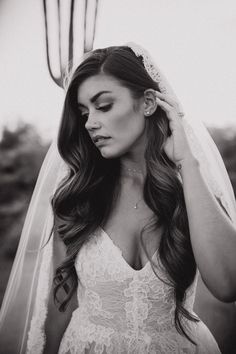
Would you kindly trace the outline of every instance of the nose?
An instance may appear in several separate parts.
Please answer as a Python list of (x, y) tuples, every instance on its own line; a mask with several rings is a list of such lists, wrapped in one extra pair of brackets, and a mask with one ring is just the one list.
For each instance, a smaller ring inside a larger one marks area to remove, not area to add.
[(88, 118), (85, 124), (85, 128), (89, 131), (91, 130), (98, 129), (101, 125), (100, 123), (96, 117), (96, 115), (91, 112), (91, 113), (88, 114)]

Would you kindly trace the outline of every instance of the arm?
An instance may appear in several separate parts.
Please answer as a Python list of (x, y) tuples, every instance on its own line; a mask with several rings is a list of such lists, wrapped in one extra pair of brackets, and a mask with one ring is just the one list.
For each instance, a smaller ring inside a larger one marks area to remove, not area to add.
[(235, 330), (236, 326), (236, 307), (234, 303), (228, 303), (222, 302), (215, 298), (212, 294), (206, 287), (202, 281), (201, 277), (199, 275), (198, 280), (195, 301), (194, 306), (194, 310), (207, 326), (210, 330), (217, 341), (222, 353), (231, 353), (231, 354), (235, 352), (236, 344)]
[(191, 242), (197, 265), (201, 274), (203, 281), (209, 289), (219, 300), (229, 302), (235, 300), (236, 296), (236, 229), (217, 201), (215, 197), (208, 187), (201, 173), (198, 161), (191, 155), (181, 161), (182, 167), (180, 171), (183, 183), (184, 194), (189, 223)]
[[(65, 312), (59, 312), (59, 311), (54, 303), (53, 292), (53, 287), (52, 285), (49, 297), (48, 310), (47, 318), (45, 323), (45, 327), (46, 343), (43, 354), (57, 354), (59, 349), (60, 344), (64, 333), (70, 321), (72, 313), (78, 306), (77, 297), (77, 292), (74, 293)], [(66, 252), (64, 244), (58, 236), (54, 234), (53, 237), (53, 270), (54, 272), (58, 265), (62, 263), (66, 256)], [(59, 296), (64, 294), (59, 292)]]
[(204, 282), (213, 295), (222, 301), (228, 302), (236, 300), (236, 228), (221, 207), (202, 176), (198, 160), (194, 157), (188, 140), (184, 128), (183, 120), (181, 118), (183, 115), (177, 102), (172, 97), (156, 91), (156, 102), (166, 113), (169, 122), (169, 126), (171, 133), (166, 140), (164, 149), (168, 157), (177, 165), (181, 164), (181, 168), (180, 172), (182, 177), (184, 194), (188, 217), (191, 241), (196, 262)]

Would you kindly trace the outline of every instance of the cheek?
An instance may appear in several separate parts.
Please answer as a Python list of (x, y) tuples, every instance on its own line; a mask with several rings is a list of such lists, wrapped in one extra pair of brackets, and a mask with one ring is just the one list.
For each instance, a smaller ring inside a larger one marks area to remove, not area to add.
[(133, 116), (126, 117), (124, 120), (117, 122), (116, 130), (115, 128), (114, 133), (113, 138), (114, 136), (113, 144), (109, 145), (101, 152), (104, 157), (106, 157), (105, 154), (110, 154), (114, 156), (114, 157), (119, 156), (125, 153), (130, 149), (140, 143), (141, 143), (142, 139), (145, 134), (146, 128), (145, 120), (141, 117), (137, 116), (137, 113), (133, 113)]
[(111, 127), (114, 133), (117, 138), (124, 138), (128, 137), (130, 139), (131, 137), (141, 133), (145, 127), (145, 120), (143, 116), (139, 112), (135, 112), (133, 108), (133, 107), (128, 106), (130, 107), (123, 107), (120, 111), (113, 115), (113, 119), (111, 119), (112, 125)]
[(132, 144), (136, 141), (144, 134), (145, 130), (145, 121), (141, 115), (140, 117), (137, 113), (133, 113), (133, 115), (130, 115), (123, 127), (122, 131), (122, 135), (120, 137), (120, 141), (127, 145), (127, 147)]
[(110, 144), (108, 144), (104, 146), (99, 149), (102, 156), (107, 159), (112, 158), (117, 158), (123, 155), (128, 151), (134, 147), (140, 145), (138, 144), (143, 143), (143, 138), (145, 134), (145, 124), (146, 123), (138, 125), (136, 122), (135, 126), (132, 124), (129, 125), (125, 124), (125, 129), (121, 129), (121, 126), (118, 132), (117, 130), (115, 135), (114, 133), (113, 135), (113, 139)]
[(111, 116), (107, 117), (106, 124), (107, 133), (112, 136), (113, 139), (111, 143), (104, 146), (99, 149), (101, 154), (105, 158), (114, 158), (119, 157), (123, 154), (127, 152), (142, 136), (145, 132), (145, 126), (146, 128), (145, 119), (141, 113), (134, 111), (132, 107), (126, 108), (122, 107), (122, 108), (116, 111), (117, 112), (112, 112)]

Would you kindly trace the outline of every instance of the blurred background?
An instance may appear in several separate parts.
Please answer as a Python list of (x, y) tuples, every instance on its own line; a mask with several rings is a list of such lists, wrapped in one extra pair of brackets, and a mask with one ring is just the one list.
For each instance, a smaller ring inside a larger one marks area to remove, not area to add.
[(195, 119), (202, 119), (209, 130), (222, 155), (235, 191), (236, 191), (236, 64), (236, 2), (232, 0), (145, 0), (74, 0), (37, 0), (0, 0), (0, 232), (0, 304), (2, 299), (16, 250), (28, 204), (42, 162), (51, 140), (56, 134), (63, 104), (62, 73), (70, 59), (75, 66), (83, 53), (91, 49), (133, 41), (145, 46), (171, 83), (182, 103), (186, 114)]

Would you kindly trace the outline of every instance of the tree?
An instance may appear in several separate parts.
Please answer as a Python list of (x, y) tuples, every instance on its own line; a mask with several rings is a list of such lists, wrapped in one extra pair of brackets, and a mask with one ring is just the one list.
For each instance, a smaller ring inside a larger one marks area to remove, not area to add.
[(43, 144), (38, 134), (32, 126), (28, 124), (20, 124), (15, 131), (11, 131), (7, 128), (4, 129), (0, 143), (0, 218), (0, 256), (1, 264), (0, 303), (1, 302), (12, 264), (13, 259), (15, 255), (20, 237), (27, 209), (32, 192), (37, 179), (38, 173), (44, 157), (49, 146)]
[(0, 217), (1, 221), (0, 228), (0, 239), (1, 253), (13, 257), (16, 250), (28, 203), (34, 187), (41, 164), (47, 150), (47, 146), (43, 145), (42, 141), (33, 127), (28, 124), (22, 124), (14, 131), (5, 128), (3, 132), (2, 139), (0, 143), (0, 152), (1, 156), (0, 163)]

